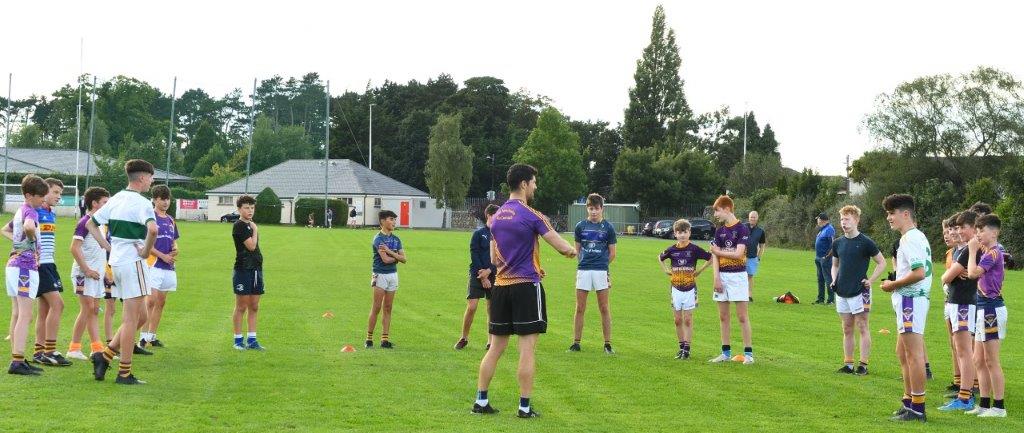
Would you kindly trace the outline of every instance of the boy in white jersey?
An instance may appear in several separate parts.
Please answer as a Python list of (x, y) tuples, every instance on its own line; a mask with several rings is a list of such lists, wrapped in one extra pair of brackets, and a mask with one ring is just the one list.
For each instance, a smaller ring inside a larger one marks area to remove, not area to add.
[(926, 236), (917, 228), (915, 218), (915, 202), (912, 196), (904, 194), (893, 194), (882, 200), (890, 227), (902, 234), (896, 256), (896, 279), (883, 281), (881, 289), (892, 294), (892, 304), (896, 314), (896, 321), (899, 332), (896, 349), (900, 361), (904, 385), (903, 406), (894, 414), (892, 421), (926, 421), (925, 410), (925, 387), (926, 379), (923, 335), (929, 303), (928, 297), (932, 278), (932, 252)]
[(106, 204), (109, 198), (109, 192), (103, 188), (93, 187), (85, 191), (84, 199), (87, 210), (86, 214), (80, 219), (75, 229), (70, 250), (74, 260), (71, 271), (71, 275), (80, 304), (80, 311), (75, 321), (70, 345), (67, 357), (82, 360), (88, 359), (81, 350), (81, 338), (84, 332), (88, 331), (90, 339), (90, 354), (102, 351), (104, 347), (99, 337), (98, 320), (99, 300), (104, 298), (105, 293), (103, 280), (106, 266), (106, 252), (94, 238), (88, 234), (87, 224), (92, 215)]
[(24, 204), (16, 211), (11, 225), (13, 245), (12, 252), (6, 268), (6, 281), (7, 293), (15, 306), (14, 315), (14, 326), (11, 332), (12, 358), (8, 373), (19, 375), (38, 375), (43, 370), (26, 362), (24, 352), (33, 311), (33, 305), (38, 293), (39, 280), (37, 259), (38, 251), (38, 215), (35, 208), (41, 206), (48, 191), (46, 183), (40, 177), (30, 174), (23, 178), (22, 189), (25, 199)]
[[(128, 187), (112, 197), (107, 204), (94, 214), (87, 224), (88, 231), (102, 246), (110, 248), (111, 254), (109, 259), (115, 282), (112, 294), (123, 301), (124, 306), (121, 325), (110, 344), (103, 352), (91, 355), (95, 380), (103, 380), (113, 358), (121, 348), (135, 348), (135, 334), (147, 321), (148, 313), (145, 307), (144, 296), (149, 295), (148, 270), (143, 260), (150, 255), (157, 236), (157, 228), (154, 211), (151, 204), (140, 192), (148, 190), (153, 180), (154, 167), (148, 162), (136, 159), (126, 162), (125, 171), (129, 182)], [(131, 385), (146, 383), (135, 378), (131, 371), (132, 350), (124, 350), (121, 355), (116, 383)], [(112, 242), (108, 244), (98, 228), (104, 224), (109, 225)]]
[(177, 283), (175, 266), (178, 254), (177, 241), (179, 235), (174, 219), (167, 212), (170, 206), (171, 198), (170, 189), (165, 185), (158, 185), (152, 188), (152, 200), (154, 205), (158, 230), (158, 236), (151, 255), (148, 259), (149, 268), (151, 279), (148, 281), (153, 294), (147, 298), (149, 314), (149, 320), (146, 326), (146, 331), (141, 333), (140, 346), (164, 347), (162, 342), (157, 339), (156, 333), (162, 316), (168, 292), (176, 291)]

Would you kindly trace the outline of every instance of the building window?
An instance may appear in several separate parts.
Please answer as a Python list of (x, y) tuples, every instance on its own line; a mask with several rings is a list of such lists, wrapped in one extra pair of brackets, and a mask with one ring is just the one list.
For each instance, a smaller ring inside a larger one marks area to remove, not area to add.
[(345, 199), (344, 197), (344, 200), (350, 207), (353, 203), (353, 198), (349, 197), (346, 197)]
[(218, 199), (218, 205), (222, 205), (222, 206), (226, 205), (229, 206), (234, 204), (231, 196), (219, 196)]
[(382, 198), (378, 197), (376, 198), (374, 198), (374, 207), (377, 208), (381, 208), (382, 206)]
[(420, 200), (419, 202), (419, 206), (421, 209), (425, 209), (426, 207), (426, 201), (424, 200)]

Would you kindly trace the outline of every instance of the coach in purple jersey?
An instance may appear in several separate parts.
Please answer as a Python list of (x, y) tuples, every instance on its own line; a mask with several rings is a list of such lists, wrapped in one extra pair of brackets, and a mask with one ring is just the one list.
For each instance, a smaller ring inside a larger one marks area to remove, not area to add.
[(490, 406), (487, 393), (497, 365), (513, 334), (517, 335), (520, 355), (518, 374), (520, 389), (519, 418), (532, 418), (539, 415), (530, 406), (535, 367), (535, 350), (539, 335), (547, 330), (545, 295), (541, 282), (544, 272), (540, 267), (539, 236), (567, 258), (576, 258), (577, 251), (554, 230), (546, 217), (529, 206), (537, 186), (537, 169), (526, 164), (514, 164), (508, 169), (507, 182), (511, 189), (508, 201), (500, 207), (490, 221), (492, 260), (497, 269), (496, 280), (491, 296), (489, 332), (492, 336), (492, 344), (480, 365), (476, 400), (471, 413), (492, 414), (498, 411)]

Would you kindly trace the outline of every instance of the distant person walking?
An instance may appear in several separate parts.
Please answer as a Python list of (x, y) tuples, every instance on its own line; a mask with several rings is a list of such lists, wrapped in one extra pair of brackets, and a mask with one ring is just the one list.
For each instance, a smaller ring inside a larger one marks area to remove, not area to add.
[[(832, 285), (831, 270), (832, 265), (831, 260), (831, 254), (832, 244), (835, 237), (835, 231), (829, 221), (829, 215), (825, 212), (821, 212), (815, 219), (818, 228), (818, 232), (815, 241), (815, 267), (817, 276), (818, 290), (817, 298), (814, 304), (834, 304), (835, 298), (835, 293), (831, 286)], [(825, 296), (827, 290), (827, 302)]]

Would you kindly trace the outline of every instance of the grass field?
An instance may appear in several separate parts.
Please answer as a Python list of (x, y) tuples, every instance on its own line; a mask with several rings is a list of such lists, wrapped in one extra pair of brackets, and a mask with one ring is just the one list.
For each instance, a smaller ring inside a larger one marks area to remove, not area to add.
[[(833, 373), (842, 363), (840, 322), (833, 308), (810, 305), (816, 294), (811, 252), (767, 249), (751, 307), (756, 365), (708, 364), (719, 349), (717, 314), (710, 295), (710, 271), (699, 278), (700, 305), (695, 314), (694, 360), (673, 360), (677, 348), (666, 278), (659, 271), (655, 256), (670, 243), (662, 240), (621, 238), (613, 274), (614, 357), (602, 353), (597, 301), (591, 300), (581, 353), (566, 353), (572, 335), (574, 264), (545, 246), (542, 253), (550, 324), (539, 344), (534, 406), (544, 417), (525, 421), (513, 417), (518, 396), (514, 351), (506, 354), (490, 389), (491, 404), (503, 412), (490, 418), (469, 415), (486, 329), (484, 315), (479, 313), (467, 350), (452, 350), (462, 326), (470, 233), (399, 230), (410, 261), (399, 269), (401, 280), (391, 333), (395, 351), (361, 349), (370, 299), (369, 270), (371, 230), (260, 227), (268, 293), (261, 304), (260, 337), (268, 352), (237, 352), (231, 348), (231, 267), (234, 255), (227, 223), (180, 223), (179, 291), (170, 296), (159, 336), (167, 346), (152, 357), (136, 357), (134, 373), (149, 384), (130, 388), (93, 380), (87, 361), (62, 369), (48, 368), (41, 378), (0, 375), (0, 431), (193, 431), (197, 432), (300, 431), (590, 432), (715, 430), (720, 431), (935, 431), (1019, 431), (1024, 428), (1023, 350), (1017, 318), (1024, 306), (1015, 293), (1024, 283), (1021, 272), (1009, 272), (1006, 287), (1011, 323), (1002, 358), (1007, 380), (1009, 419), (981, 419), (935, 411), (951, 375), (949, 351), (941, 321), (941, 288), (934, 287), (926, 336), (935, 380), (928, 382), (929, 425), (893, 426), (887, 419), (903, 390), (894, 353), (895, 334), (878, 334), (881, 327), (896, 331), (887, 295), (877, 291), (871, 321), (874, 345), (869, 377), (841, 376)], [(60, 220), (58, 266), (69, 287), (71, 219)], [(58, 345), (65, 352), (78, 301), (65, 291), (66, 308)], [(805, 304), (785, 305), (770, 302), (772, 297), (791, 289)], [(342, 344), (355, 344), (356, 353), (339, 353)], [(733, 347), (743, 346), (734, 330)], [(321, 317), (328, 310), (336, 314), (332, 320)], [(0, 311), (9, 311), (6, 298)]]

